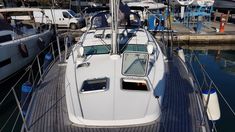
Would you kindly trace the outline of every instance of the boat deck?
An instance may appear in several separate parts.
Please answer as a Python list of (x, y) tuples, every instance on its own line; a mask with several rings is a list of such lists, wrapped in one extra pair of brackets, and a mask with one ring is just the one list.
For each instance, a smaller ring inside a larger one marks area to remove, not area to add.
[(58, 66), (58, 63), (54, 64), (54, 65), (45, 77), (44, 80), (35, 92), (32, 104), (29, 113), (27, 120), (27, 124), (30, 131), (37, 132), (104, 132), (169, 132), (196, 132), (209, 131), (208, 123), (202, 123), (202, 121), (199, 104), (197, 100), (196, 93), (190, 83), (188, 74), (181, 62), (176, 58), (172, 59), (174, 60), (166, 63), (167, 67), (167, 74), (165, 94), (163, 101), (162, 108), (162, 114), (160, 118), (156, 121), (151, 123), (140, 126), (127, 126), (123, 128), (91, 128), (87, 126), (79, 127), (69, 121), (66, 105), (64, 80), (66, 66)]

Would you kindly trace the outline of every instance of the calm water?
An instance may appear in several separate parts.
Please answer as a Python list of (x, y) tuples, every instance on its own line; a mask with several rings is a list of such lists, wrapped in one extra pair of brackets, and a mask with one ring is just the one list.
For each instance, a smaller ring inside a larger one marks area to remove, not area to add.
[[(19, 110), (17, 107), (15, 99), (12, 93), (12, 91), (7, 98), (6, 99), (6, 100), (0, 107), (0, 132), (7, 132), (11, 131), (13, 127), (19, 112)], [(0, 84), (0, 100), (2, 101), (5, 96), (11, 88), (21, 76), (24, 72), (25, 71), (20, 71), (18, 75), (17, 73), (11, 80), (4, 83)], [(21, 86), (25, 79), (23, 79), (23, 80), (20, 84), (15, 87), (16, 93), (17, 91), (17, 96), (20, 97), (20, 90)], [(22, 122), (22, 121), (19, 115), (18, 123), (15, 126), (15, 131), (20, 131), (20, 126), (21, 128), (20, 122)], [(8, 119), (10, 119), (4, 128), (5, 129), (1, 129), (4, 126)], [(15, 111), (14, 113), (12, 112)], [(9, 118), (10, 117), (12, 118)]]
[[(233, 108), (235, 109), (235, 55), (235, 51), (221, 51), (219, 55), (217, 51), (197, 51), (198, 55), (199, 58), (202, 64), (203, 64), (213, 80), (232, 107)], [(217, 120), (216, 124), (218, 132), (231, 131), (235, 131), (235, 118), (229, 110), (225, 103), (220, 99), (221, 114), (221, 118), (218, 122)], [(13, 96), (12, 96), (8, 98), (8, 102), (2, 106), (0, 108), (0, 129), (6, 121), (16, 106), (16, 104), (13, 98)], [(14, 82), (17, 79), (13, 79), (12, 81), (7, 84), (1, 85), (0, 86), (0, 100), (2, 100), (2, 98), (6, 92)], [(13, 125), (15, 120), (14, 119), (9, 121), (10, 123), (3, 131), (5, 132), (10, 131)], [(17, 125), (17, 130), (20, 130), (20, 125)], [(20, 87), (19, 85), (17, 89), (19, 91)], [(12, 116), (16, 117), (16, 113)]]
[[(198, 55), (200, 61), (204, 66), (206, 70), (209, 74), (223, 95), (229, 103), (234, 110), (235, 108), (235, 58), (235, 51), (221, 51), (220, 53), (217, 51), (195, 51), (199, 54)], [(216, 124), (218, 132), (231, 131), (235, 131), (235, 118), (231, 112), (229, 110), (224, 101), (222, 101), (221, 97), (219, 97), (219, 101), (221, 110), (221, 119), (217, 121), (216, 120)]]

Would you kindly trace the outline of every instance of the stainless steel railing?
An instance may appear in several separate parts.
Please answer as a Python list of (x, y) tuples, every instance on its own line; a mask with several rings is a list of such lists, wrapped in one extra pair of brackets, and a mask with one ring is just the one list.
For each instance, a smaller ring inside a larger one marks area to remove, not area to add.
[[(29, 81), (32, 85), (32, 93), (36, 90), (38, 85), (42, 82), (45, 75), (48, 71), (58, 59), (59, 57), (61, 62), (61, 49), (65, 49), (66, 51), (65, 57), (62, 59), (66, 59), (68, 42), (67, 37), (63, 38), (65, 39), (66, 44), (59, 44), (59, 38), (55, 41), (52, 42), (41, 51), (27, 68), (25, 68), (25, 72), (21, 76), (0, 101), (0, 110), (2, 107), (6, 107), (7, 106), (3, 104), (6, 103), (8, 99), (14, 97), (14, 99), (13, 99), (16, 103), (16, 105), (5, 122), (1, 127), (0, 125), (0, 131), (3, 131), (7, 129), (7, 131), (16, 131), (20, 131), (21, 130), (17, 130), (16, 126), (22, 125), (21, 129), (26, 131), (27, 132), (28, 132), (30, 128), (29, 127), (26, 121), (27, 113), (25, 116), (23, 113), (22, 109), (25, 105), (28, 98), (30, 98), (31, 94), (28, 94), (24, 102), (20, 102), (20, 98), (19, 94), (16, 89), (24, 83), (24, 82)], [(48, 66), (45, 66), (46, 63), (43, 62), (44, 56), (48, 52), (52, 54), (52, 59)], [(13, 125), (10, 125), (10, 130), (9, 129), (9, 124)]]

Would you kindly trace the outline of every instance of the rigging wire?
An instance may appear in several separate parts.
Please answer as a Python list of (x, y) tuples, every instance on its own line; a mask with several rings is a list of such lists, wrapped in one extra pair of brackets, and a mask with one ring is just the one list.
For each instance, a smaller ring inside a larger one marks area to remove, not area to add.
[(11, 118), (13, 116), (17, 109), (17, 106), (15, 106), (15, 108), (11, 114), (8, 118), (6, 122), (4, 124), (0, 129), (0, 132), (3, 131), (3, 130), (6, 126)]

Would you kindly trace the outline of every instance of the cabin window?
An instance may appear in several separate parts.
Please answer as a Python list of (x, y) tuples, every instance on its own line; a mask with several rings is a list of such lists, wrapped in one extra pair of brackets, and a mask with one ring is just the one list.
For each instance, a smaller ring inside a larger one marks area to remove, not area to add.
[(94, 45), (92, 46), (85, 46), (84, 49), (84, 54), (87, 55), (102, 54), (109, 54), (110, 52), (110, 47), (111, 49), (110, 45)]
[(146, 75), (148, 60), (148, 54), (144, 53), (124, 53), (123, 56), (122, 69), (122, 73), (123, 75), (136, 76), (144, 76)]
[(121, 82), (122, 80), (121, 85), (122, 83), (122, 89), (127, 90), (132, 90), (143, 91), (147, 91), (149, 90), (147, 84), (146, 80), (139, 80), (135, 79), (137, 80), (129, 79), (122, 79)]
[[(84, 46), (84, 54), (87, 55), (102, 54), (109, 54), (111, 49), (111, 46), (109, 45), (93, 45), (91, 46)], [(129, 44), (127, 45), (120, 45), (120, 47), (119, 47), (121, 51), (121, 53), (124, 52), (140, 52), (147, 53), (147, 46), (142, 44)], [(100, 35), (95, 36), (98, 38), (99, 36)]]
[(147, 45), (139, 44), (129, 44), (127, 45), (120, 45), (121, 52), (146, 52), (147, 54)]
[(81, 89), (81, 92), (98, 91), (104, 91), (108, 89), (108, 80), (109, 82), (108, 78), (101, 78), (103, 79), (98, 79), (86, 80), (84, 81)]
[(0, 36), (0, 43), (7, 42), (7, 41), (11, 41), (12, 39), (12, 38), (11, 34), (8, 35)]
[(0, 61), (0, 67), (3, 67), (11, 63), (11, 58), (7, 58), (9, 59), (6, 59), (2, 61)]

